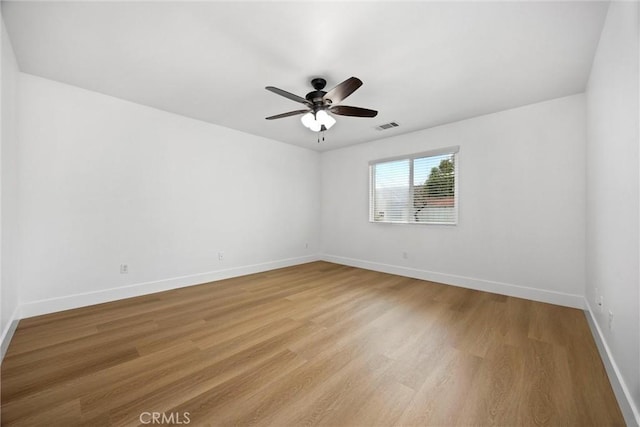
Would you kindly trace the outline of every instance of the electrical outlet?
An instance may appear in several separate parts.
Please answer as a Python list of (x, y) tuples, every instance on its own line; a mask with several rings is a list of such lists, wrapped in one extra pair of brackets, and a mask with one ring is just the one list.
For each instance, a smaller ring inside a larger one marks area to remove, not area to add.
[(613, 312), (610, 310), (609, 309), (608, 316), (608, 327), (610, 331), (613, 329), (613, 325), (614, 317)]
[(121, 264), (120, 267), (120, 274), (128, 274), (128, 265), (126, 264)]
[(220, 261), (224, 261), (224, 252), (219, 252), (218, 255), (218, 260)]

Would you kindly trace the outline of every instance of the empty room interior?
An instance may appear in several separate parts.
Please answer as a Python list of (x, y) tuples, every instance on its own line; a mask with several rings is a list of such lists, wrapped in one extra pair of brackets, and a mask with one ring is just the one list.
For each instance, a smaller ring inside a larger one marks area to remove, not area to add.
[(1, 425), (11, 426), (265, 425), (382, 426), (640, 426), (640, 164), (639, 5), (637, 1), (500, 1), (496, 2), (282, 1), (2, 1), (1, 5), (0, 226)]

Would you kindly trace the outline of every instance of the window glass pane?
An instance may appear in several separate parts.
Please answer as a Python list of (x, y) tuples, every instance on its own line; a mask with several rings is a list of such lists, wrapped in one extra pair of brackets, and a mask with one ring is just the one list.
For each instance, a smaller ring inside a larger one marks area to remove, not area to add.
[(432, 224), (457, 224), (458, 209), (457, 184), (457, 160), (458, 146), (444, 149), (410, 155), (405, 158), (397, 158), (370, 162), (370, 220), (378, 222), (390, 222)]
[(455, 154), (440, 155), (413, 159), (414, 174), (413, 185), (413, 209), (410, 221), (421, 222), (456, 223), (455, 193)]
[(408, 221), (409, 213), (408, 209), (410, 193), (410, 166), (411, 164), (409, 159), (403, 159), (403, 160), (381, 163), (374, 165), (374, 187), (375, 191), (374, 195), (373, 220), (378, 221), (393, 222), (400, 221), (404, 222)]

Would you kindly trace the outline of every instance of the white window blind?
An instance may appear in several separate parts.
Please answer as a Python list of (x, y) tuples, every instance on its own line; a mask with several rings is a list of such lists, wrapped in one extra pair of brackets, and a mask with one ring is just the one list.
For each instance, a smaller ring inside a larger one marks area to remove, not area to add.
[(457, 147), (398, 158), (378, 160), (370, 163), (370, 221), (375, 222), (441, 224), (456, 224), (458, 206), (457, 183)]

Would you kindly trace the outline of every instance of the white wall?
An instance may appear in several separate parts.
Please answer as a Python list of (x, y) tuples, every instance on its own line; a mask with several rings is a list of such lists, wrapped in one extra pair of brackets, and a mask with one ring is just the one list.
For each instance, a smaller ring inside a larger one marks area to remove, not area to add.
[[(628, 395), (635, 406), (636, 423), (640, 423), (637, 411), (640, 406), (640, 370), (639, 243), (640, 239), (639, 226), (639, 127), (638, 86), (638, 4), (634, 2), (612, 2), (608, 13), (594, 61), (587, 90), (587, 284), (586, 293), (592, 315)], [(614, 314), (613, 330), (608, 329), (608, 311)], [(596, 299), (601, 294), (604, 302), (602, 313), (597, 307)]]
[[(562, 98), (329, 152), (322, 153), (322, 234), (324, 251), (328, 259), (353, 265), (539, 300), (583, 307), (584, 281), (585, 207), (585, 115), (583, 94)], [(377, 159), (420, 152), (459, 144), (459, 224), (455, 226), (368, 223), (368, 161)], [(408, 252), (408, 259), (403, 259), (402, 251)]]
[(16, 59), (3, 22), (0, 16), (1, 60), (1, 76), (0, 91), (1, 105), (0, 124), (1, 128), (0, 145), (0, 191), (1, 195), (0, 206), (0, 234), (1, 238), (0, 253), (0, 321), (0, 359), (6, 350), (11, 336), (17, 325), (18, 308), (19, 304), (18, 285), (18, 183), (18, 135), (17, 112), (18, 69)]
[[(20, 173), (22, 266), (21, 295), (25, 316), (211, 280), (303, 262), (318, 251), (319, 195), (319, 155), (315, 152), (176, 115), (26, 74), (21, 74), (19, 122), (21, 151)], [(120, 274), (119, 267), (123, 263), (129, 264), (129, 274)], [(219, 251), (224, 252), (224, 261), (217, 260)]]

